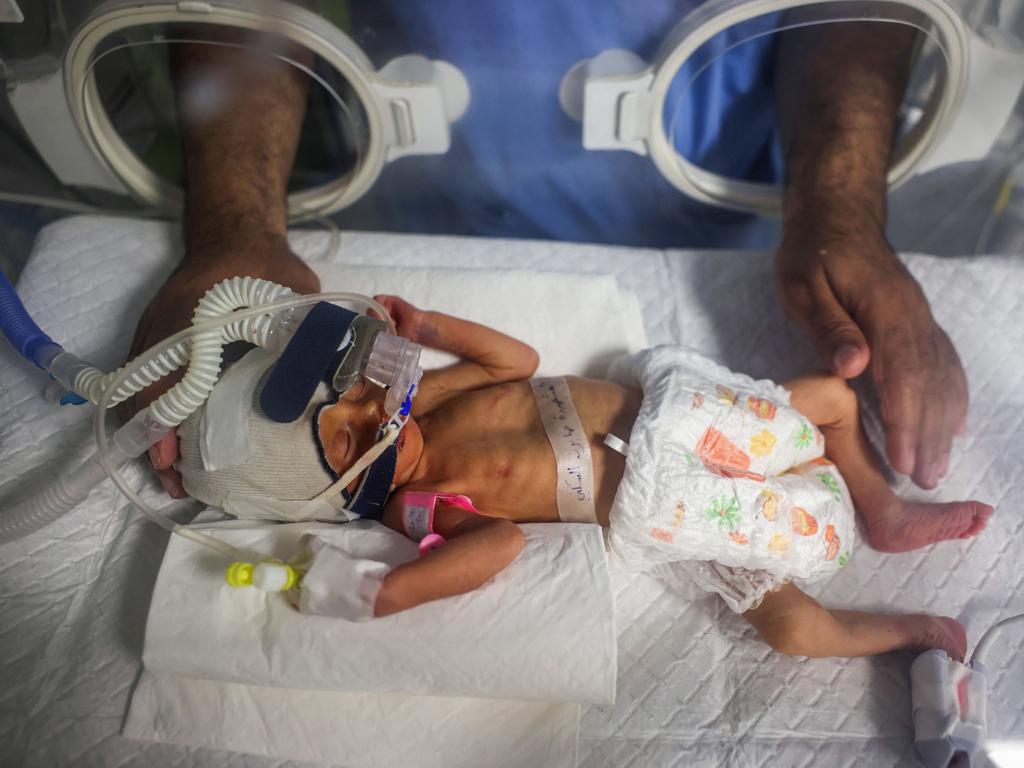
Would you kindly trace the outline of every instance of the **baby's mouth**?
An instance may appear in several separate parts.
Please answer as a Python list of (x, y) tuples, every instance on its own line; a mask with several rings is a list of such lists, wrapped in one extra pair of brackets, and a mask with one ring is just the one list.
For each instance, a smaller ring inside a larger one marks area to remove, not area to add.
[(399, 435), (396, 441), (396, 450), (400, 451), (403, 449), (406, 437), (404, 429)]

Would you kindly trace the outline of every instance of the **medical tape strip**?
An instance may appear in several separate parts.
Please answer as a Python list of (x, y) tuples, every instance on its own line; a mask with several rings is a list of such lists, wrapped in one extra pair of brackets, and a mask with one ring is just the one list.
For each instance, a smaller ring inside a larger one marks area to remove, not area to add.
[(574, 407), (566, 380), (562, 377), (533, 379), (530, 383), (540, 416), (556, 458), (557, 473), (556, 498), (559, 517), (562, 522), (598, 523), (593, 499), (593, 474), (592, 459), (589, 442)]
[(443, 503), (477, 514), (478, 512), (468, 497), (456, 494), (425, 492), (409, 492), (404, 495), (402, 516), (403, 526), (408, 536), (418, 542), (434, 532), (434, 519), (436, 502), (439, 500)]

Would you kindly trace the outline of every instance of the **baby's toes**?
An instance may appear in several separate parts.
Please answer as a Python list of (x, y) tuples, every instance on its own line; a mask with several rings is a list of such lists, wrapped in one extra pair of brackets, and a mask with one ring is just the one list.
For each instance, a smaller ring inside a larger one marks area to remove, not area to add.
[(963, 661), (967, 651), (967, 639), (965, 629), (957, 620), (947, 617), (936, 617), (938, 622), (942, 625), (943, 629), (939, 645), (953, 660)]
[(973, 510), (973, 516), (961, 536), (961, 538), (967, 538), (978, 535), (986, 526), (989, 519), (993, 512), (993, 507), (989, 505), (978, 502), (969, 502)]

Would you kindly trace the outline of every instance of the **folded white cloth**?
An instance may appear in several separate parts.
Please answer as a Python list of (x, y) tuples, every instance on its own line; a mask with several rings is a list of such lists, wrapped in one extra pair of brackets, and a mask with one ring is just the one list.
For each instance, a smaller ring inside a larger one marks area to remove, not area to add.
[[(187, 539), (171, 537), (151, 601), (143, 659), (148, 670), (198, 678), (286, 688), (376, 693), (387, 692), (433, 695), (608, 704), (614, 700), (616, 657), (612, 598), (601, 530), (593, 525), (533, 524), (523, 527), (527, 539), (520, 557), (480, 589), (376, 620), (356, 622), (298, 612), (283, 593), (266, 593), (253, 588), (233, 589), (224, 581), (223, 562)], [(417, 546), (406, 537), (370, 520), (338, 525), (315, 523), (271, 524), (234, 520), (195, 526), (238, 547), (287, 561), (293, 559), (310, 536), (343, 549), (352, 558), (385, 563), (390, 567), (417, 558)]]
[[(414, 696), (395, 694), (354, 694), (306, 690), (289, 690), (203, 680), (145, 670), (137, 683), (122, 734), (130, 738), (175, 743), (350, 767), (486, 768), (576, 768), (579, 705), (469, 698)], [(221, 756), (219, 765), (247, 765)]]

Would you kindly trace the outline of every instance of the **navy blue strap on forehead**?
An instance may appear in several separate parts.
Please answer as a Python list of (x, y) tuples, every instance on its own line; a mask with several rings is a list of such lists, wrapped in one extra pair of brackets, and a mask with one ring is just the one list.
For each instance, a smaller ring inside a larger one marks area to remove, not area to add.
[(321, 301), (307, 315), (273, 367), (260, 396), (260, 406), (267, 417), (278, 423), (290, 423), (299, 418), (305, 410), (336, 354), (339, 347), (357, 314), (349, 310)]

